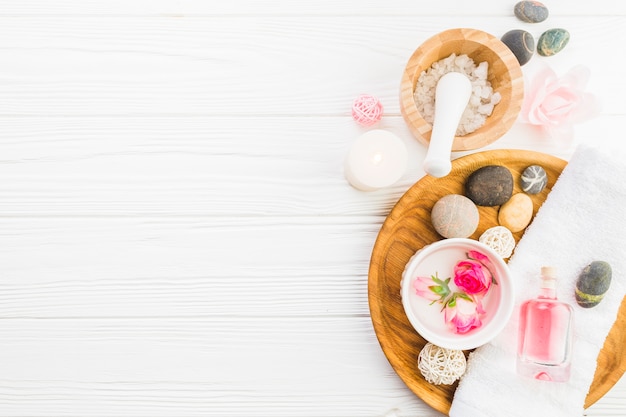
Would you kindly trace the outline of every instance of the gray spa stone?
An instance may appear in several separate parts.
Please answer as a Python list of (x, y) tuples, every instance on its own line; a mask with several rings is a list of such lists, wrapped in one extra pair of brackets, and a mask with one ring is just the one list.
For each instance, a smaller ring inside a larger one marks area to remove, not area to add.
[(474, 203), (468, 198), (462, 195), (456, 194), (448, 194), (437, 201), (431, 211), (431, 221), (436, 231), (445, 238), (467, 238), (473, 234), (477, 228), (480, 220), (478, 209)]
[(544, 168), (538, 165), (532, 165), (524, 169), (520, 178), (520, 183), (522, 190), (528, 194), (537, 194), (544, 190), (547, 184), (547, 174)]
[(520, 1), (515, 5), (514, 9), (514, 13), (517, 18), (525, 22), (532, 23), (538, 23), (544, 21), (548, 18), (549, 14), (549, 10), (545, 5), (540, 2), (536, 1)]

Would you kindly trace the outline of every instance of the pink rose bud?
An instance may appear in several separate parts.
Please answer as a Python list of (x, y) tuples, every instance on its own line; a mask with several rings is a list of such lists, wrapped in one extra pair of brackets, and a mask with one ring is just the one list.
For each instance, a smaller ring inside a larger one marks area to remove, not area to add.
[(492, 280), (492, 276), (489, 270), (479, 261), (470, 259), (466, 260), (460, 261), (454, 266), (454, 284), (469, 295), (484, 294), (489, 290)]
[(450, 279), (442, 280), (437, 277), (437, 275), (429, 277), (417, 277), (413, 283), (413, 286), (417, 295), (432, 301), (441, 301), (447, 297), (450, 293), (448, 285)]
[(466, 333), (475, 328), (481, 327), (482, 323), (480, 319), (480, 315), (477, 310), (477, 304), (467, 297), (460, 294), (455, 294), (446, 304), (444, 310), (446, 324), (456, 333), (461, 334)]

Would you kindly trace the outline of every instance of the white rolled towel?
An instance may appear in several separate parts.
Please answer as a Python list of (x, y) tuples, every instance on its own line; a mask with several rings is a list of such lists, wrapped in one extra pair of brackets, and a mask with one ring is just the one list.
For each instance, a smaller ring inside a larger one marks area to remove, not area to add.
[[(467, 369), (456, 390), (449, 415), (453, 417), (574, 417), (583, 415), (584, 403), (595, 373), (598, 355), (615, 320), (626, 289), (626, 153), (619, 150), (600, 149), (586, 145), (579, 145), (529, 227), (520, 240), (509, 262), (516, 293), (515, 309), (512, 318), (501, 333), (491, 342), (475, 350), (469, 357)], [(519, 306), (523, 301), (538, 296), (541, 266), (555, 266), (559, 278), (557, 292), (559, 299), (570, 304), (574, 309), (574, 343), (570, 381), (563, 383), (541, 381), (519, 376), (515, 369)], [(595, 307), (586, 309), (577, 305), (574, 295), (575, 282), (583, 268), (593, 261), (607, 261), (612, 267), (612, 280), (610, 288), (604, 299)]]

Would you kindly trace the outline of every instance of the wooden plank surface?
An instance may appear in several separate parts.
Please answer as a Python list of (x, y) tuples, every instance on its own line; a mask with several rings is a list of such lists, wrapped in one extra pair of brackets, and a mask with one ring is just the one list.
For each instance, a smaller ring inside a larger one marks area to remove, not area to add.
[[(420, 166), (426, 151), (403, 124), (398, 101), (400, 76), (409, 56), (420, 43), (441, 29), (472, 26), (498, 35), (520, 26), (537, 36), (548, 27), (566, 27), (573, 37), (562, 54), (533, 63), (548, 64), (560, 73), (580, 63), (592, 70), (588, 86), (603, 102), (600, 116), (576, 127), (576, 141), (602, 144), (613, 142), (626, 123), (625, 88), (621, 65), (606, 65), (626, 37), (626, 5), (616, 1), (578, 2), (552, 1), (550, 20), (533, 26), (517, 22), (508, 3), (494, 0), (480, 4), (456, 0), (421, 2), (239, 0), (228, 2), (193, 0), (0, 1), (0, 369), (0, 416), (325, 416), (403, 416), (441, 417), (408, 389), (389, 365), (376, 339), (367, 307), (367, 272), (374, 241), (386, 215), (405, 191), (424, 174)], [(396, 186), (371, 193), (356, 192), (343, 178), (342, 163), (351, 142), (367, 129), (356, 125), (350, 117), (350, 101), (364, 91), (382, 98), (386, 115), (378, 127), (392, 131), (406, 143), (410, 159), (408, 172)], [(512, 148), (535, 150), (567, 159), (577, 142), (550, 140), (522, 125), (517, 125), (487, 149)], [(626, 414), (626, 383), (622, 380), (585, 413), (590, 416), (613, 416)]]
[[(512, 16), (494, 16), (472, 21), (463, 16), (407, 17), (298, 16), (272, 17), (247, 15), (242, 17), (214, 16), (191, 18), (156, 17), (10, 17), (3, 18), (0, 33), (4, 83), (0, 84), (0, 114), (20, 116), (37, 115), (61, 116), (193, 115), (200, 117), (291, 115), (349, 115), (349, 107), (355, 96), (365, 91), (380, 96), (391, 114), (399, 114), (398, 87), (403, 69), (412, 52), (430, 36), (448, 28), (474, 26), (499, 37), (518, 23)], [(609, 38), (626, 39), (626, 16), (587, 17), (556, 16), (540, 26), (525, 27), (537, 37), (546, 29), (555, 25), (573, 29), (575, 38), (565, 53), (537, 60), (564, 71), (577, 64), (586, 64), (594, 73), (589, 85), (603, 87), (603, 80), (610, 79), (612, 89), (626, 89), (619, 65), (604, 64), (615, 48)], [(602, 93), (605, 108), (614, 113), (622, 104), (619, 95)]]
[[(219, 15), (223, 14), (235, 16), (248, 15), (334, 15), (349, 16), (372, 15), (376, 16), (397, 15), (424, 17), (442, 15), (446, 17), (463, 16), (471, 16), (479, 24), (481, 18), (487, 16), (513, 16), (512, 8), (515, 3), (497, 2), (485, 3), (483, 8), (463, 0), (451, 0), (436, 2), (418, 2), (408, 3), (404, 0), (391, 0), (382, 5), (376, 0), (364, 0), (360, 2), (324, 0), (309, 3), (290, 0), (235, 0), (227, 2), (206, 2), (194, 0), (113, 0), (109, 1), (89, 0), (77, 2), (70, 0), (63, 0), (52, 3), (42, 0), (26, 0), (18, 2), (3, 1), (3, 15), (74, 15), (78, 16), (91, 15), (144, 15), (163, 14), (175, 16), (196, 15)], [(588, 3), (557, 0), (547, 3), (553, 16), (567, 15), (590, 16), (609, 16), (619, 14), (626, 14), (626, 6), (620, 2), (612, 0), (599, 0), (590, 5)]]

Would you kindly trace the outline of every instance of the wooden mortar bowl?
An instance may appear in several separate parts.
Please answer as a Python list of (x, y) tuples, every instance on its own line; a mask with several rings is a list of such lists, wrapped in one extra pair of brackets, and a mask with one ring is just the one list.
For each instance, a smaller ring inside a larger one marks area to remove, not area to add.
[(481, 148), (495, 141), (511, 128), (521, 109), (524, 94), (523, 75), (518, 60), (508, 47), (496, 37), (480, 30), (465, 28), (458, 28), (442, 32), (426, 40), (412, 55), (408, 61), (402, 77), (400, 95), (400, 106), (403, 117), (413, 135), (425, 145), (429, 145), (432, 129), (432, 125), (423, 119), (417, 108), (414, 98), (414, 93), (419, 76), (435, 62), (447, 57), (453, 53), (459, 55), (466, 54), (477, 64), (486, 61), (488, 64), (488, 79), (494, 91), (500, 93), (501, 99), (482, 127), (473, 132), (463, 136), (455, 136), (452, 146), (452, 151), (461, 151)]

